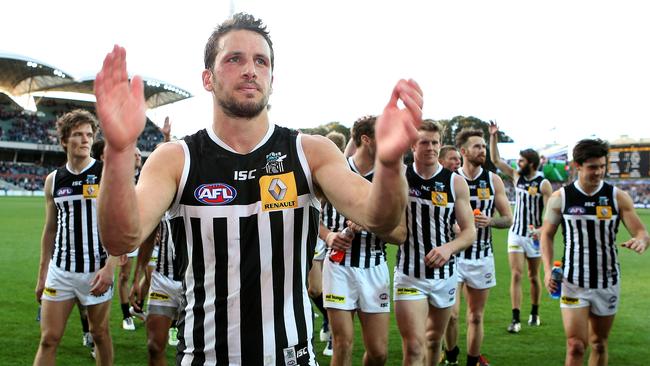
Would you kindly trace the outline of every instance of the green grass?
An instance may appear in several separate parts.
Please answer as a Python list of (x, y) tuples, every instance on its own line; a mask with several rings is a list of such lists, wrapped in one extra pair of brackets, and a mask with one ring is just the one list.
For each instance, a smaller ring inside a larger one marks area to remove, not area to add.
[[(3, 316), (3, 326), (0, 338), (0, 365), (31, 365), (38, 344), (40, 330), (35, 318), (38, 306), (34, 299), (34, 290), (40, 252), (40, 238), (43, 222), (43, 198), (24, 198), (0, 197), (0, 312)], [(495, 230), (495, 256), (497, 271), (497, 286), (492, 289), (485, 313), (485, 335), (482, 350), (493, 365), (561, 365), (564, 359), (565, 341), (558, 303), (544, 294), (540, 308), (542, 327), (531, 328), (524, 324), (521, 333), (514, 335), (508, 334), (505, 329), (510, 320), (509, 275), (505, 245), (506, 230)], [(622, 248), (619, 252), (622, 269), (622, 290), (620, 306), (610, 338), (610, 365), (646, 365), (650, 356), (650, 286), (649, 253), (640, 256)], [(121, 329), (121, 317), (116, 294), (111, 318), (111, 331), (113, 339), (116, 365), (145, 365), (147, 359), (145, 331), (142, 322), (136, 321), (137, 331), (128, 332)], [(77, 311), (73, 310), (66, 332), (58, 352), (58, 365), (90, 365), (94, 363), (86, 349), (81, 346), (81, 332)], [(394, 318), (391, 317), (388, 365), (401, 365), (401, 339)], [(357, 333), (352, 365), (360, 365), (364, 347), (360, 335), (360, 325), (355, 323)], [(316, 318), (315, 344), (319, 362), (323, 365), (329, 364), (329, 359), (321, 354), (325, 344), (319, 341), (317, 332), (322, 318)], [(522, 320), (527, 318), (530, 306), (528, 284), (524, 280), (524, 294), (522, 308)], [(465, 327), (461, 326), (459, 340), (462, 355), (466, 351)], [(639, 214), (646, 226), (650, 226), (650, 210), (638, 210)], [(395, 246), (388, 249), (389, 269), (393, 267)], [(629, 237), (622, 224), (618, 243)], [(169, 363), (173, 364), (174, 350), (168, 349)], [(561, 243), (556, 239), (556, 253), (561, 253)], [(463, 305), (461, 312), (461, 325), (465, 322)]]

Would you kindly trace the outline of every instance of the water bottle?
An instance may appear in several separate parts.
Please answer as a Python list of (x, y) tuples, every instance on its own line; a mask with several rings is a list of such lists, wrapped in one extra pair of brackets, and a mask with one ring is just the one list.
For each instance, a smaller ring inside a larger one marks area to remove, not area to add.
[(530, 225), (528, 226), (529, 234), (532, 240), (533, 248), (538, 251), (540, 247), (539, 237), (537, 233), (535, 233), (535, 229), (534, 225)]
[[(341, 263), (344, 259), (345, 251), (335, 250), (337, 249), (332, 249), (330, 255), (330, 260), (337, 263)], [(347, 227), (337, 234), (350, 239), (351, 241), (354, 237), (354, 232), (348, 227)]]
[(556, 290), (551, 293), (550, 295), (552, 299), (559, 299), (561, 295), (561, 288), (563, 280), (563, 276), (562, 261), (554, 261), (554, 265), (551, 272), (551, 277), (552, 281), (555, 281), (556, 286)]

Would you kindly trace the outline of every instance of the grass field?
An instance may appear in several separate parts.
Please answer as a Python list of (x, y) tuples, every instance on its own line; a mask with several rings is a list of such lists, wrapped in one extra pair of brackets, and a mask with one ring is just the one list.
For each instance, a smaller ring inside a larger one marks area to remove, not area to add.
[[(44, 219), (43, 198), (24, 198), (0, 197), (0, 312), (3, 326), (0, 338), (0, 365), (27, 365), (32, 363), (39, 339), (39, 324), (35, 320), (38, 306), (34, 299), (34, 290), (40, 251), (40, 238)], [(542, 327), (531, 328), (524, 324), (521, 333), (514, 335), (505, 332), (511, 316), (508, 290), (509, 276), (505, 246), (506, 230), (495, 230), (495, 255), (497, 271), (497, 286), (492, 289), (485, 313), (485, 336), (482, 351), (493, 365), (563, 365), (565, 347), (558, 303), (544, 294), (540, 308)], [(622, 268), (622, 290), (620, 306), (610, 338), (610, 365), (631, 365), (638, 366), (650, 364), (650, 303), (650, 253), (640, 256), (622, 248), (619, 256)], [(113, 339), (116, 365), (145, 365), (147, 357), (144, 326), (136, 320), (137, 331), (128, 332), (121, 329), (121, 317), (116, 294), (111, 318), (111, 331)], [(77, 313), (74, 309), (58, 352), (58, 365), (94, 365), (87, 350), (81, 346), (81, 330)], [(401, 340), (394, 318), (391, 318), (388, 365), (399, 365), (401, 361)], [(358, 322), (353, 365), (360, 365), (363, 349)], [(527, 319), (530, 306), (527, 283), (525, 283), (522, 310), (522, 320)], [(315, 332), (316, 348), (321, 365), (328, 365), (329, 359), (321, 355), (324, 346)], [(650, 226), (650, 210), (640, 210), (639, 213), (646, 226)], [(464, 327), (461, 327), (460, 343), (461, 355), (466, 351)], [(389, 268), (393, 267), (395, 247), (389, 247)], [(621, 224), (619, 243), (629, 237)], [(168, 349), (169, 361), (173, 364), (174, 350)], [(319, 329), (321, 318), (316, 318), (315, 330)], [(464, 306), (461, 312), (461, 321), (464, 325)], [(556, 253), (560, 253), (560, 243), (556, 243)]]

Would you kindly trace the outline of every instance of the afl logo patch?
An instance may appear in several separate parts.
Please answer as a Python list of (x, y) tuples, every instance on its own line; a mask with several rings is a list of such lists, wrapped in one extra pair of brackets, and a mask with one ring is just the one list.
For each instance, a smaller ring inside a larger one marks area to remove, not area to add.
[(60, 188), (56, 193), (57, 196), (66, 196), (72, 194), (73, 191), (72, 188), (68, 187), (62, 187), (64, 188)]
[(223, 205), (229, 203), (235, 199), (237, 195), (236, 190), (232, 186), (222, 183), (211, 183), (207, 184), (203, 184), (195, 189), (194, 194), (195, 198), (200, 202), (207, 205)]
[(573, 206), (569, 208), (568, 207), (567, 213), (573, 215), (582, 215), (586, 213), (586, 209), (584, 207), (580, 206)]

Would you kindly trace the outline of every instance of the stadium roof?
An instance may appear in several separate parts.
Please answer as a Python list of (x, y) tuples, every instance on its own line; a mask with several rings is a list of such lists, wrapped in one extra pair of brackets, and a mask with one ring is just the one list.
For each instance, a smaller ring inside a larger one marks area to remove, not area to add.
[(18, 96), (26, 94), (56, 85), (62, 85), (69, 84), (74, 82), (74, 78), (60, 69), (31, 58), (19, 55), (7, 53), (0, 53), (0, 91), (3, 91), (11, 95)]
[[(0, 90), (10, 95), (17, 96), (43, 91), (70, 92), (93, 94), (94, 77), (88, 77), (77, 80), (59, 69), (30, 58), (18, 55), (6, 53), (0, 53)], [(145, 90), (144, 90), (147, 107), (151, 109), (192, 97), (190, 93), (182, 89), (167, 83), (151, 78), (143, 77)]]

